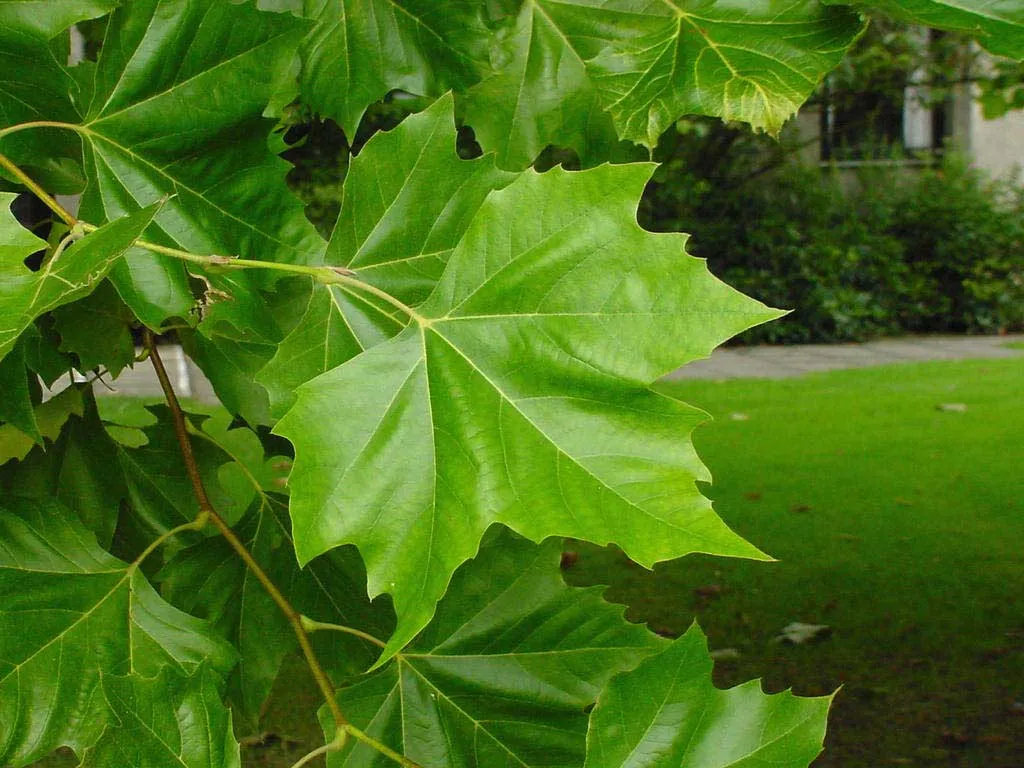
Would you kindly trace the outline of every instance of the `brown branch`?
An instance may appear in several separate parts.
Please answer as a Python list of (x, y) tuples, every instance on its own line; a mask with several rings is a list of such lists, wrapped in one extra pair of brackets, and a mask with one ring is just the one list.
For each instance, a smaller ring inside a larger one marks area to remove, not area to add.
[(347, 741), (346, 736), (351, 735), (405, 768), (422, 768), (418, 764), (391, 749), (347, 721), (339, 706), (331, 683), (313, 650), (303, 617), (280, 591), (234, 532), (212, 506), (201, 477), (192, 447), (184, 414), (157, 349), (152, 332), (147, 329), (145, 333), (145, 345), (171, 412), (177, 439), (194, 492), (200, 506), (200, 519), (205, 515), (253, 573), (292, 626), (306, 661), (323, 696), (337, 728), (335, 738), (321, 749), (320, 754), (341, 749)]
[(155, 344), (152, 332), (146, 331), (145, 344), (172, 414), (176, 436), (192, 486), (202, 512), (208, 513), (209, 519), (252, 572), (293, 627), (303, 654), (338, 728), (347, 730), (348, 722), (338, 705), (332, 684), (316, 656), (302, 622), (301, 616), (263, 570), (243, 543), (212, 506), (203, 483), (191, 444), (184, 415)]

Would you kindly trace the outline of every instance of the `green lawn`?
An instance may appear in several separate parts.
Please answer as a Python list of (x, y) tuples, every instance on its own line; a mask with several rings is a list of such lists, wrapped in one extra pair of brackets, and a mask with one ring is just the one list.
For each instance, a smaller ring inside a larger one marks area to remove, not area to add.
[[(1013, 703), (1024, 701), (1024, 367), (1023, 359), (906, 365), (830, 373), (779, 381), (684, 382), (669, 386), (672, 392), (709, 411), (717, 419), (696, 434), (697, 445), (716, 478), (709, 491), (722, 518), (780, 562), (768, 564), (696, 556), (658, 566), (652, 574), (631, 564), (613, 551), (584, 547), (568, 577), (575, 583), (611, 583), (608, 598), (630, 605), (630, 617), (669, 635), (683, 632), (696, 613), (714, 649), (735, 648), (741, 657), (716, 664), (716, 682), (723, 687), (761, 676), (770, 692), (792, 686), (800, 694), (821, 694), (842, 686), (834, 707), (826, 753), (815, 766), (878, 768), (885, 765), (1024, 767), (1024, 716)], [(781, 628), (793, 621), (830, 625), (834, 634), (818, 644), (794, 646), (772, 642)], [(966, 411), (937, 409), (951, 403), (966, 405)]]
[[(814, 765), (824, 768), (883, 768), (887, 766), (1019, 768), (1024, 765), (1024, 714), (1013, 707), (1024, 695), (1024, 356), (1019, 359), (906, 365), (822, 374), (780, 381), (685, 382), (665, 386), (717, 417), (696, 434), (697, 445), (717, 480), (708, 490), (722, 517), (780, 562), (760, 563), (694, 556), (646, 572), (609, 549), (570, 545), (580, 556), (566, 574), (573, 583), (611, 583), (607, 597), (630, 605), (629, 616), (665, 634), (682, 633), (696, 615), (715, 649), (737, 649), (740, 658), (716, 664), (716, 682), (723, 687), (761, 676), (770, 692), (793, 686), (799, 694), (823, 694), (842, 686), (834, 706), (825, 755)], [(300, 663), (290, 663), (279, 682), (266, 721), (267, 731), (285, 738), (245, 749), (245, 765), (287, 768), (320, 738), (313, 715), (319, 699)], [(830, 625), (833, 635), (813, 645), (786, 646), (772, 639), (792, 621)], [(939, 410), (941, 404), (962, 404), (967, 410)]]

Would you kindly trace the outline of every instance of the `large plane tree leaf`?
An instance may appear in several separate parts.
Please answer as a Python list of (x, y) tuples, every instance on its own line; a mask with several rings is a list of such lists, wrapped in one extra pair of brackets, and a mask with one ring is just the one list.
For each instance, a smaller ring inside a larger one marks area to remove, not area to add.
[(1018, 0), (866, 0), (821, 0), (827, 5), (849, 5), (883, 13), (893, 18), (913, 24), (918, 24), (938, 29), (963, 33), (975, 38), (991, 52), (1016, 59), (1024, 59), (1024, 5)]
[(157, 677), (103, 675), (103, 693), (113, 716), (96, 744), (86, 751), (81, 764), (82, 768), (111, 768), (115, 766), (131, 766), (135, 768), (166, 768), (171, 765), (186, 768), (241, 768), (239, 743), (234, 738), (231, 713), (221, 701), (218, 676), (204, 664), (187, 678), (167, 668)]
[(712, 661), (708, 654), (705, 636), (695, 624), (689, 631), (658, 655), (644, 660), (637, 668), (614, 678), (599, 699), (591, 717), (585, 768), (763, 768), (806, 768), (821, 752), (831, 697), (801, 698), (787, 692), (766, 696), (757, 680), (726, 690), (717, 689), (711, 681)]
[(423, 95), (439, 95), (449, 89), (461, 89), (473, 84), (489, 67), (489, 33), (483, 22), (483, 4), (476, 0), (448, 0), (441, 4), (434, 0), (305, 0), (304, 15), (316, 20), (316, 26), (304, 45), (302, 84), (302, 100), (320, 114), (336, 120), (349, 137), (353, 137), (360, 120), (367, 107), (395, 89)]
[[(612, 675), (630, 669), (664, 643), (643, 627), (624, 621), (622, 608), (603, 602), (600, 588), (574, 589), (565, 586), (559, 570), (560, 542), (554, 540), (539, 546), (501, 529), (490, 531), (478, 558), (459, 569), (432, 622), (407, 649), (384, 666), (341, 690), (339, 700), (342, 710), (356, 725), (405, 756), (428, 768), (464, 766), (580, 766), (583, 761), (589, 707)], [(347, 750), (329, 757), (328, 765), (352, 767), (387, 765), (379, 754), (353, 740)], [(333, 736), (333, 725), (324, 707), (320, 712), (326, 733)]]
[[(309, 24), (288, 14), (263, 13), (248, 4), (198, 0), (134, 0), (113, 12), (95, 75), (95, 93), (82, 128), (89, 184), (82, 202), (82, 216), (88, 220), (111, 219), (168, 195), (172, 195), (147, 237), (200, 254), (230, 254), (264, 261), (315, 262), (324, 244), (304, 216), (301, 205), (282, 182), (289, 164), (270, 153), (267, 140), (274, 121), (262, 117), (264, 110), (284, 86), (297, 46)], [(184, 264), (165, 257), (147, 253), (115, 270), (112, 277), (122, 296), (142, 320), (155, 328), (168, 316), (187, 316), (194, 304)]]
[[(442, 273), (449, 257), (488, 193), (509, 183), (516, 175), (498, 170), (491, 156), (460, 162), (455, 151), (456, 134), (450, 96), (446, 96), (422, 113), (405, 119), (394, 131), (376, 134), (351, 163), (345, 183), (342, 209), (327, 249), (326, 262), (358, 272), (359, 276), (410, 305), (419, 304), (430, 294)], [(280, 344), (275, 355), (257, 377), (269, 391), (273, 412), (279, 416), (295, 401), (294, 388), (402, 331), (406, 320), (395, 307), (341, 285), (316, 286), (304, 317)]]
[(23, 766), (64, 744), (78, 751), (94, 742), (108, 718), (108, 709), (99, 685), (103, 674), (154, 676), (166, 667), (188, 675), (204, 661), (225, 676), (235, 663), (235, 651), (216, 636), (209, 625), (172, 607), (157, 594), (135, 566), (120, 561), (99, 548), (91, 533), (78, 523), (74, 513), (56, 502), (5, 497), (0, 508), (0, 717), (0, 764)]
[(290, 482), (296, 549), (302, 563), (340, 544), (356, 543), (367, 563), (370, 595), (391, 592), (400, 620), (385, 657), (407, 643), (428, 621), (454, 570), (474, 553), (486, 527), (499, 521), (535, 540), (558, 534), (617, 544), (645, 566), (694, 551), (743, 556), (759, 554), (724, 526), (694, 484), (709, 477), (687, 437), (706, 415), (647, 386), (687, 361), (708, 355), (717, 344), (744, 329), (780, 314), (726, 287), (684, 251), (684, 236), (646, 233), (636, 222), (636, 203), (653, 169), (650, 165), (605, 166), (586, 172), (527, 173), (486, 199), (453, 252), (435, 292), (409, 315), (405, 331), (299, 388), (297, 402), (275, 429), (295, 444), (296, 458)]
[(104, 226), (71, 245), (63, 252), (45, 261), (39, 271), (31, 271), (23, 263), (25, 257), (47, 245), (19, 225), (9, 208), (15, 195), (11, 193), (0, 193), (0, 358), (4, 357), (14, 346), (19, 336), (39, 316), (55, 308), (88, 295), (116, 265), (149, 225), (160, 208), (159, 203), (144, 208)]

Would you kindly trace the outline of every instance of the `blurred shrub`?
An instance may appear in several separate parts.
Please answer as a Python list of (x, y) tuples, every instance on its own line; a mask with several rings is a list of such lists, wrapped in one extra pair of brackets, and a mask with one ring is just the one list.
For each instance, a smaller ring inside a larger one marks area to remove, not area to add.
[(641, 222), (650, 229), (691, 232), (690, 252), (707, 259), (713, 272), (737, 288), (769, 304), (794, 310), (788, 317), (746, 333), (740, 341), (780, 343), (848, 341), (904, 332), (998, 332), (1024, 328), (1024, 192), (1013, 181), (989, 182), (957, 156), (949, 156), (940, 168), (919, 171), (896, 167), (874, 168), (851, 174), (761, 159), (756, 169), (733, 144), (729, 152), (737, 157), (715, 164), (717, 180), (700, 176), (700, 159), (678, 153), (657, 171), (641, 209)]

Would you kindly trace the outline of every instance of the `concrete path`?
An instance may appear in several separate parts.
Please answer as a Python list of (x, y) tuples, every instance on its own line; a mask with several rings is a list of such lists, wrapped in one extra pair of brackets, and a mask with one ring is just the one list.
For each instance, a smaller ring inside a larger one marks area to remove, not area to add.
[(893, 338), (870, 342), (827, 345), (762, 346), (720, 348), (708, 359), (694, 362), (669, 375), (668, 379), (785, 378), (815, 372), (891, 364), (943, 360), (1005, 358), (1024, 355), (1024, 349), (1007, 348), (1007, 343), (1024, 343), (1024, 335), (1004, 336), (921, 336)]
[[(719, 349), (708, 359), (694, 362), (666, 377), (676, 379), (784, 378), (812, 372), (862, 367), (896, 363), (979, 358), (1003, 358), (1024, 355), (1024, 350), (1007, 348), (1009, 342), (1024, 342), (1024, 335), (1011, 336), (963, 337), (917, 337), (895, 338), (859, 344), (736, 347)], [(212, 388), (199, 369), (176, 347), (161, 348), (163, 358), (179, 395), (210, 402), (216, 401)], [(139, 365), (125, 371), (113, 384), (113, 390), (97, 384), (95, 388), (98, 395), (160, 396), (161, 391), (149, 365)]]

